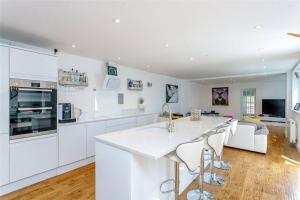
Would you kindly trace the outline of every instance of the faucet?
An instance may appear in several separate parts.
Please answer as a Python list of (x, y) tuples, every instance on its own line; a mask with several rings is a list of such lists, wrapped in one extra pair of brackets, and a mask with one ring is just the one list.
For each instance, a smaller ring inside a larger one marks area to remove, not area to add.
[(168, 103), (164, 103), (162, 107), (162, 113), (164, 113), (165, 106), (166, 107), (167, 107), (169, 114), (169, 119), (167, 125), (168, 132), (174, 132), (174, 123), (172, 119), (172, 112), (169, 104)]

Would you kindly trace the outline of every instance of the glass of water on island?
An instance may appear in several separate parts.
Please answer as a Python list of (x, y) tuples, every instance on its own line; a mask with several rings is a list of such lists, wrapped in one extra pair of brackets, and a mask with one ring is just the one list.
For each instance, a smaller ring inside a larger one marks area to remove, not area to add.
[(190, 120), (193, 121), (200, 121), (201, 119), (201, 109), (192, 109), (191, 111), (191, 115)]

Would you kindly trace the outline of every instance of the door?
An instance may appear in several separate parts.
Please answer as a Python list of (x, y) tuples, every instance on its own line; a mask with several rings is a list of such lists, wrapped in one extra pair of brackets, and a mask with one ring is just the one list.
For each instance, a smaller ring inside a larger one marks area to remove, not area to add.
[(10, 77), (13, 78), (17, 78), (41, 80), (49, 80), (56, 81), (58, 72), (57, 69), (57, 59), (55, 56), (45, 55), (47, 54), (38, 53), (21, 49), (11, 48), (10, 49)]
[(95, 141), (94, 137), (98, 135), (103, 134), (105, 133), (105, 129), (106, 121), (99, 121), (101, 122), (96, 122), (88, 124), (87, 125), (86, 127), (87, 131), (87, 157), (90, 157), (95, 155)]
[(86, 141), (87, 143), (86, 136), (86, 128), (84, 124), (80, 124), (78, 125), (67, 125), (60, 127), (59, 128), (59, 166), (67, 165), (68, 164), (85, 159), (87, 155), (86, 152)]
[(0, 46), (0, 103), (0, 157), (0, 186), (4, 185), (9, 183), (9, 82), (8, 78), (9, 70), (9, 51), (8, 47)]

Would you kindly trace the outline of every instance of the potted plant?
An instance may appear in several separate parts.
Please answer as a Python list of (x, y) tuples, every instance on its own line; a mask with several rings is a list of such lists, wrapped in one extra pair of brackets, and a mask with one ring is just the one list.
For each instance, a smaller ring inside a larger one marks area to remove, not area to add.
[(138, 109), (143, 112), (145, 111), (144, 98), (142, 97), (138, 99)]

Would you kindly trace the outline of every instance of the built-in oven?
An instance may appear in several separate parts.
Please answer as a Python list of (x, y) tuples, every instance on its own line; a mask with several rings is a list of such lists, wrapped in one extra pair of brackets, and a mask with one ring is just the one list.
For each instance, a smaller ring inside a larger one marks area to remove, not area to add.
[(55, 133), (57, 132), (57, 82), (38, 81), (19, 79), (10, 79), (10, 139), (17, 139)]

